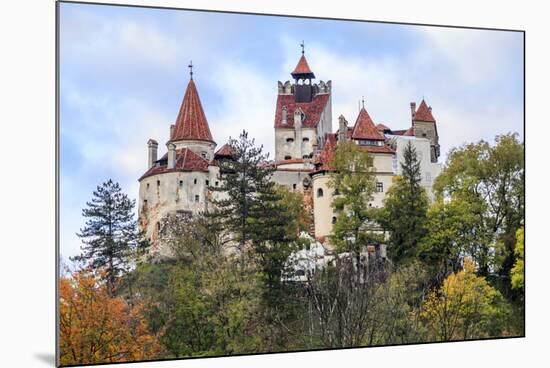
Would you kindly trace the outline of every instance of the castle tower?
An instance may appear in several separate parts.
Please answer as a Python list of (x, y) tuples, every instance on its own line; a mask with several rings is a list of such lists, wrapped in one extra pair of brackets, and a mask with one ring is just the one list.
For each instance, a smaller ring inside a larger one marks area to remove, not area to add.
[(140, 227), (151, 241), (153, 247), (152, 251), (163, 255), (167, 254), (160, 240), (165, 220), (168, 215), (187, 216), (206, 211), (211, 194), (209, 187), (217, 185), (219, 170), (214, 161), (214, 151), (216, 144), (213, 140), (195, 83), (193, 79), (191, 69), (189, 81), (175, 123), (170, 126), (170, 138), (166, 145), (167, 152), (161, 157), (157, 158), (158, 142), (152, 139), (148, 140), (148, 151), (147, 170), (139, 179), (139, 201), (138, 210)]
[(412, 127), (414, 136), (420, 138), (426, 138), (430, 140), (430, 155), (432, 163), (436, 163), (440, 154), (440, 148), (436, 122), (432, 114), (432, 108), (427, 105), (423, 98), (417, 110), (415, 102), (411, 102), (411, 111)]
[(278, 81), (278, 94), (275, 115), (275, 160), (278, 165), (283, 165), (287, 163), (307, 163), (315, 153), (320, 151), (323, 145), (325, 134), (332, 131), (331, 90), (331, 81), (326, 82), (313, 83), (311, 79), (315, 79), (315, 75), (311, 69), (305, 55), (302, 43), (302, 54), (295, 68), (291, 73), (294, 83), (287, 81), (283, 83)]

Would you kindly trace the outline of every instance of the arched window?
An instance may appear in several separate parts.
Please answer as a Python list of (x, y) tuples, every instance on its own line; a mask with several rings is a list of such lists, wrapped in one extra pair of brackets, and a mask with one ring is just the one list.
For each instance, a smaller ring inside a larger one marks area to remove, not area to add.
[(303, 138), (303, 142), (309, 142), (309, 138), (308, 137), (304, 137), (306, 138)]
[(317, 191), (317, 197), (323, 197), (323, 189), (321, 188), (320, 187)]
[(287, 143), (291, 143), (294, 142), (294, 138), (287, 138), (286, 141)]

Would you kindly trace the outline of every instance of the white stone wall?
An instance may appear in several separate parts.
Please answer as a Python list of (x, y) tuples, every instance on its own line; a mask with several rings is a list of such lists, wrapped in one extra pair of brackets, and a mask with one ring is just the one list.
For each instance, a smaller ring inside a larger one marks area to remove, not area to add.
[[(317, 134), (315, 128), (301, 128), (301, 139), (293, 128), (279, 128), (275, 130), (275, 161), (279, 162), (285, 159), (285, 156), (289, 156), (293, 159), (302, 159), (304, 155), (310, 155), (313, 151), (313, 146), (317, 141)], [(298, 157), (296, 152), (299, 152), (298, 145), (302, 146), (301, 147), (302, 156)], [(292, 142), (287, 142), (288, 137), (292, 139)]]
[(435, 179), (441, 172), (442, 168), (442, 163), (431, 163), (431, 157), (430, 140), (426, 138), (422, 138), (406, 136), (388, 136), (395, 142), (397, 162), (397, 172), (399, 176), (402, 173), (401, 164), (404, 160), (403, 152), (409, 141), (412, 143), (416, 150), (418, 159), (420, 160), (420, 166), (422, 179), (421, 184), (427, 191), (430, 198), (433, 199), (432, 185)]
[[(332, 207), (333, 193), (333, 189), (328, 186), (330, 174), (326, 173), (319, 173), (314, 175), (312, 179), (313, 191), (312, 190), (314, 213), (315, 237), (318, 238), (329, 235), (332, 229), (332, 220), (335, 215)], [(323, 190), (323, 195), (319, 197), (319, 189)]]
[[(218, 176), (219, 169), (215, 166), (209, 166), (209, 172), (203, 172), (198, 171), (190, 172), (171, 172), (159, 174), (147, 177), (140, 181), (139, 196), (138, 213), (140, 220), (140, 224), (145, 231), (145, 235), (155, 244), (158, 236), (158, 223), (164, 219), (167, 214), (179, 211), (186, 211), (196, 214), (205, 211), (208, 207), (211, 198), (215, 195), (219, 197), (220, 193), (212, 193), (208, 188), (209, 185), (214, 186), (222, 184)], [(161, 253), (165, 253), (162, 249), (158, 249)]]
[(278, 184), (285, 186), (290, 190), (294, 190), (300, 192), (304, 192), (304, 187), (303, 185), (304, 179), (311, 181), (309, 177), (309, 171), (292, 171), (278, 170), (273, 173), (272, 180)]
[(170, 142), (176, 145), (176, 150), (187, 148), (209, 161), (213, 159), (214, 155), (214, 152), (216, 145), (215, 143), (211, 142), (196, 140), (182, 140), (178, 141)]

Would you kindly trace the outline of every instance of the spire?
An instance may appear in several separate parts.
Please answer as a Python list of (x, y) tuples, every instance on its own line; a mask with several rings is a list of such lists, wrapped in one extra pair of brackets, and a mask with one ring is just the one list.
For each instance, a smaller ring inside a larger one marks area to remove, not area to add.
[(428, 106), (423, 98), (414, 116), (414, 120), (417, 121), (431, 122), (435, 122), (435, 120), (431, 112), (431, 107), (428, 107)]
[(208, 124), (200, 99), (198, 92), (193, 79), (192, 78), (192, 64), (189, 64), (190, 70), (191, 78), (188, 84), (170, 139), (170, 141), (187, 140), (200, 140), (213, 142), (212, 136)]
[(188, 66), (190, 70), (190, 78), (192, 81), (193, 77), (193, 69), (192, 69), (193, 67), (192, 60), (191, 60), (189, 65)]
[(315, 78), (314, 74), (311, 70), (305, 57), (304, 51), (305, 45), (303, 40), (300, 45), (302, 49), (302, 54), (300, 59), (294, 70), (291, 74), (293, 78), (298, 79), (310, 79)]
[(373, 121), (364, 107), (362, 107), (357, 118), (355, 125), (352, 132), (352, 139), (369, 140), (385, 140), (384, 136), (380, 134), (378, 130), (375, 126)]

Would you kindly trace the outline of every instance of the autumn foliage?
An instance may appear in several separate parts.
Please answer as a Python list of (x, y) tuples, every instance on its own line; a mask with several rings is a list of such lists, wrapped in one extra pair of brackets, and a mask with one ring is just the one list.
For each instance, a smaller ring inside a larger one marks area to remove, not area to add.
[(60, 365), (118, 362), (152, 359), (157, 356), (161, 349), (157, 341), (159, 337), (150, 333), (146, 322), (142, 316), (143, 304), (130, 305), (122, 298), (109, 296), (108, 289), (104, 282), (100, 284), (98, 276), (86, 271), (80, 271), (69, 278), (65, 277), (60, 279)]

